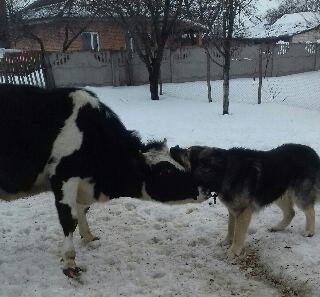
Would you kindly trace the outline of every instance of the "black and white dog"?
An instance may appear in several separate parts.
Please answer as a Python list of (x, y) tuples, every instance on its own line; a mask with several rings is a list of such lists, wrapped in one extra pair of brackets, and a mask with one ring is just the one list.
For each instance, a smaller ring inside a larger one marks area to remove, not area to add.
[(224, 244), (232, 244), (230, 250), (234, 255), (240, 255), (251, 218), (253, 212), (274, 202), (279, 206), (283, 213), (283, 219), (270, 231), (281, 231), (289, 225), (295, 214), (293, 207), (294, 203), (303, 211), (306, 217), (305, 236), (313, 236), (315, 229), (315, 215), (314, 206), (316, 199), (320, 197), (320, 159), (316, 152), (310, 147), (297, 144), (285, 144), (277, 148), (267, 151), (260, 151), (241, 148), (224, 149), (199, 146), (194, 146), (187, 149), (176, 147), (171, 148), (171, 156), (191, 172), (196, 181), (206, 192), (211, 191), (216, 192), (229, 211), (228, 232)]
[(128, 197), (149, 198), (164, 202), (171, 200), (181, 200), (198, 197), (197, 187), (192, 177), (184, 168), (171, 158), (166, 143), (154, 142), (144, 145), (136, 133), (127, 130), (114, 112), (99, 101), (93, 93), (86, 90), (74, 88), (47, 91), (36, 87), (22, 86), (0, 85), (0, 133), (1, 137), (0, 152), (0, 199), (10, 200), (48, 190), (54, 192), (59, 219), (65, 236), (62, 255), (64, 263), (64, 273), (71, 277), (77, 276), (80, 271), (76, 266), (73, 233), (78, 223), (80, 235), (88, 242), (97, 239), (90, 231), (86, 218), (86, 210), (94, 201), (107, 201), (114, 198), (128, 196)]

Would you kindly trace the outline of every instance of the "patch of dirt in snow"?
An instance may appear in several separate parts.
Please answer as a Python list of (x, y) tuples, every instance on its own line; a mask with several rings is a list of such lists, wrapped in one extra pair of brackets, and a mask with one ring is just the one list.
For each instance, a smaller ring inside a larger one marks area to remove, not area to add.
[(263, 282), (271, 287), (275, 288), (278, 290), (281, 297), (308, 297), (312, 291), (308, 286), (306, 282), (302, 282), (292, 279), (284, 278), (280, 276), (273, 273), (271, 268), (263, 264), (260, 260), (258, 256), (256, 251), (251, 249), (251, 250), (246, 252), (246, 254), (237, 261), (241, 271), (247, 276), (252, 279), (255, 279)]

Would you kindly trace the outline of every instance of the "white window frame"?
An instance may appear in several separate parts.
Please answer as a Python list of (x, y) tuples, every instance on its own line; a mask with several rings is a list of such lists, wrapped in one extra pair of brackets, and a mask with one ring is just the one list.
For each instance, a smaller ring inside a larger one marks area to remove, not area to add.
[(82, 32), (82, 34), (90, 34), (91, 40), (90, 39), (91, 43), (91, 50), (94, 50), (94, 46), (93, 42), (94, 40), (93, 36), (96, 35), (97, 37), (97, 45), (98, 43), (97, 51), (101, 50), (100, 49), (100, 42), (99, 33), (97, 32), (93, 32), (89, 31), (91, 32)]

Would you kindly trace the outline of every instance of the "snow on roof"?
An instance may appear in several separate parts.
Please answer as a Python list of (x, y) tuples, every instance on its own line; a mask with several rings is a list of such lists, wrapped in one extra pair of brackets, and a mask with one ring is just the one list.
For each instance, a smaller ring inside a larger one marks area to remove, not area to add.
[(38, 0), (27, 7), (24, 11), (23, 17), (28, 20), (35, 20), (48, 19), (53, 18), (58, 16), (62, 17), (66, 17), (89, 16), (94, 12), (90, 11), (80, 4), (75, 1), (73, 5), (70, 6), (67, 0)]
[(247, 29), (246, 37), (251, 38), (272, 38), (286, 36), (292, 36), (315, 28), (320, 26), (320, 13), (310, 12), (303, 12), (299, 13), (287, 14), (277, 20), (274, 24), (270, 25), (262, 24), (258, 24), (252, 27)]

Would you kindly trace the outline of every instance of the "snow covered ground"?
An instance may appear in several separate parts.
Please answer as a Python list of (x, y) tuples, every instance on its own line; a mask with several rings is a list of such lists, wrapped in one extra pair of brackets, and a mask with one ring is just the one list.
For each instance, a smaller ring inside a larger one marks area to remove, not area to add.
[[(287, 231), (271, 234), (266, 230), (280, 218), (280, 211), (273, 206), (256, 215), (253, 219), (245, 246), (245, 254), (237, 260), (228, 259), (225, 248), (219, 245), (226, 233), (227, 211), (219, 202), (215, 205), (207, 203), (175, 206), (124, 198), (93, 206), (88, 216), (93, 233), (102, 238), (98, 241), (85, 245), (76, 233), (75, 240), (78, 264), (86, 269), (80, 282), (67, 279), (60, 270), (60, 250), (63, 237), (55, 209), (53, 197), (49, 192), (34, 197), (13, 202), (0, 202), (0, 297), (68, 297), (72, 296), (89, 297), (111, 297), (122, 296), (135, 297), (208, 296), (212, 297), (247, 296), (271, 297), (276, 296), (295, 296), (318, 297), (320, 289), (320, 207), (317, 205), (316, 234), (313, 238), (303, 238), (304, 218), (300, 210)], [(189, 146), (197, 144), (223, 147), (242, 146), (260, 149), (268, 149), (286, 142), (304, 143), (313, 146), (320, 155), (320, 118), (319, 89), (320, 72), (272, 79), (265, 83), (263, 105), (255, 105), (256, 91), (256, 82), (246, 79), (231, 81), (231, 115), (221, 116), (222, 106), (220, 100), (209, 104), (206, 98), (206, 86), (204, 82), (164, 85), (164, 94), (158, 102), (149, 101), (148, 86), (91, 88), (117, 113), (129, 129), (138, 129), (143, 139), (167, 137), (169, 145)], [(214, 98), (218, 98), (220, 85), (218, 81), (214, 86)], [(274, 86), (278, 86), (280, 93), (274, 98)], [(312, 90), (308, 82), (314, 82)]]

